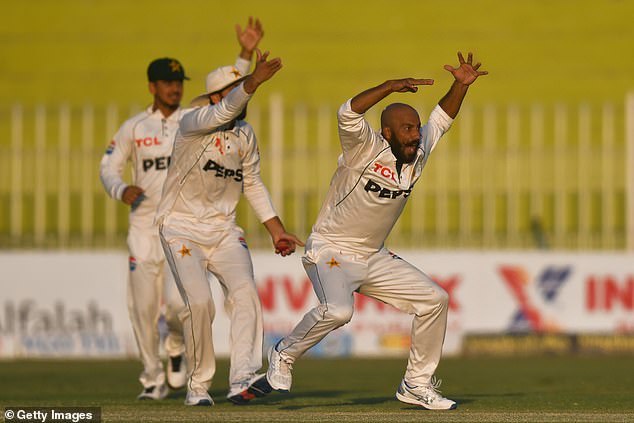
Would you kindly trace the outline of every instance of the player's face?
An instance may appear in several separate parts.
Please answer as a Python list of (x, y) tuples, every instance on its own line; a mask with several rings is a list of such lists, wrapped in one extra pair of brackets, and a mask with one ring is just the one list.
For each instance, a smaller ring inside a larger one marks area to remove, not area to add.
[(388, 139), (393, 153), (399, 162), (410, 163), (414, 161), (416, 157), (417, 151), (420, 141), (420, 133), (421, 123), (418, 114), (413, 110), (402, 110), (394, 119), (393, 123), (390, 127), (390, 139)]
[(155, 102), (171, 109), (175, 109), (179, 107), (183, 94), (183, 81), (178, 80), (168, 81), (160, 80), (150, 83), (150, 88), (154, 96)]

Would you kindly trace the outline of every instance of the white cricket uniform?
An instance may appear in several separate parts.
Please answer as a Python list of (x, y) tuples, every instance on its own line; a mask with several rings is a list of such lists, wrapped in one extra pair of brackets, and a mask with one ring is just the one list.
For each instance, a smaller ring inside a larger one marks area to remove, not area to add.
[[(164, 345), (167, 354), (172, 357), (182, 354), (185, 350), (181, 323), (178, 316), (184, 306), (171, 272), (167, 266), (154, 219), (166, 176), (175, 137), (180, 120), (190, 109), (178, 109), (166, 119), (159, 110), (154, 111), (150, 107), (126, 121), (114, 136), (101, 161), (100, 178), (110, 197), (120, 200), (128, 185), (123, 179), (123, 172), (127, 162), (132, 162), (132, 185), (138, 186), (144, 190), (145, 199), (129, 214), (129, 228), (127, 240), (129, 252), (129, 272), (127, 302), (131, 323), (144, 368), (139, 379), (145, 388), (165, 384), (165, 375), (159, 354), (159, 330), (158, 323), (161, 311), (161, 300), (165, 302), (165, 316), (168, 332)], [(238, 57), (235, 66), (245, 75), (250, 68), (250, 61)]]
[(241, 84), (227, 95), (220, 103), (195, 109), (182, 118), (157, 215), (163, 247), (186, 307), (181, 317), (185, 331), (186, 352), (189, 366), (189, 391), (209, 390), (215, 370), (215, 358), (212, 336), (212, 327), (215, 311), (207, 275), (209, 271), (219, 280), (225, 295), (225, 306), (230, 318), (231, 368), (229, 378), (232, 386), (251, 378), (262, 365), (262, 342), (263, 332), (261, 307), (255, 284), (252, 264), (243, 231), (236, 223), (236, 209), (240, 196), (243, 191), (261, 223), (276, 216), (269, 194), (260, 177), (259, 154), (255, 135), (251, 126), (239, 120), (231, 130), (225, 125), (232, 121), (246, 105), (250, 97)]
[(353, 295), (355, 291), (389, 304), (414, 316), (411, 335), (411, 347), (405, 380), (422, 386), (429, 382), (439, 362), (446, 329), (448, 296), (431, 278), (384, 247), (384, 242), (401, 213), (413, 188), (438, 140), (450, 127), (453, 121), (438, 105), (432, 112), (426, 125), (421, 128), (421, 140), (415, 160), (410, 164), (404, 164), (399, 175), (396, 169), (396, 160), (387, 141), (378, 133), (374, 132), (364, 117), (351, 109), (350, 99), (338, 111), (339, 133), (342, 151), (324, 203), (307, 241), (303, 264), (320, 302), (318, 306), (308, 312), (291, 333), (279, 342), (278, 349), (292, 362), (334, 329), (347, 323), (353, 315)]

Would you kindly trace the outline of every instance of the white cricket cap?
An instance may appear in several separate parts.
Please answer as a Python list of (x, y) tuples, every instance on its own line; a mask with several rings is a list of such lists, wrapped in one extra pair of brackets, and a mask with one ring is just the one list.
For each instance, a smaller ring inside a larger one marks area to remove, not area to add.
[(235, 66), (223, 66), (209, 73), (206, 78), (206, 93), (200, 95), (191, 101), (192, 106), (208, 104), (208, 96), (213, 93), (221, 91), (227, 87), (238, 82), (240, 82), (246, 78)]

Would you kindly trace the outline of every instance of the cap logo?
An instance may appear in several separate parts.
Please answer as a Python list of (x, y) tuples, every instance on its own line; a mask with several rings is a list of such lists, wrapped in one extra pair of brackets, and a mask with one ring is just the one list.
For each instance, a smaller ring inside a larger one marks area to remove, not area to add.
[(238, 70), (234, 67), (231, 68), (233, 69), (229, 72), (233, 74), (235, 78), (238, 78), (242, 76), (239, 70)]
[(179, 63), (174, 60), (172, 60), (169, 64), (170, 67), (172, 72), (178, 72), (182, 71), (181, 65)]

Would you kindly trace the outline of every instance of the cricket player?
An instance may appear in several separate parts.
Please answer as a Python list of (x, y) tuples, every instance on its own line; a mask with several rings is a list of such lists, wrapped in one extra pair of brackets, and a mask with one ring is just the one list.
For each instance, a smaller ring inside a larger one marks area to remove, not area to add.
[[(180, 62), (172, 58), (161, 58), (150, 63), (147, 72), (150, 92), (154, 99), (152, 105), (145, 110), (126, 121), (114, 136), (101, 162), (100, 177), (105, 189), (110, 196), (130, 206), (129, 229), (127, 240), (129, 253), (128, 308), (133, 330), (143, 365), (143, 370), (139, 379), (144, 388), (138, 399), (161, 400), (168, 394), (164, 369), (159, 356), (159, 319), (161, 312), (161, 300), (165, 301), (165, 315), (168, 331), (164, 344), (165, 351), (169, 357), (167, 363), (167, 384), (174, 389), (183, 388), (187, 379), (185, 348), (181, 325), (178, 314), (185, 308), (171, 273), (166, 264), (158, 233), (158, 228), (153, 222), (170, 161), (174, 139), (180, 120), (187, 110), (180, 107), (183, 91), (183, 80), (188, 79)], [(236, 32), (242, 50), (235, 64), (236, 72), (248, 73), (252, 54), (263, 34), (261, 22), (250, 18), (244, 30), (236, 24)], [(127, 161), (132, 162), (132, 184), (123, 181), (123, 171)]]
[(181, 314), (184, 329), (187, 359), (190, 367), (185, 405), (210, 406), (214, 404), (208, 392), (215, 370), (215, 359), (212, 330), (215, 308), (207, 276), (209, 271), (217, 278), (225, 294), (225, 308), (231, 321), (230, 338), (231, 350), (230, 389), (227, 398), (234, 403), (243, 404), (270, 391), (265, 375), (255, 374), (262, 366), (263, 325), (261, 307), (255, 284), (252, 263), (242, 229), (236, 225), (236, 206), (243, 192), (260, 220), (269, 232), (277, 252), (284, 256), (292, 253), (301, 241), (287, 232), (274, 209), (269, 194), (260, 177), (259, 156), (256, 137), (251, 126), (243, 120), (248, 102), (258, 87), (276, 74), (282, 66), (280, 58), (268, 60), (268, 52), (263, 55), (256, 49), (258, 58), (254, 72), (245, 77), (230, 66), (221, 67), (207, 75), (206, 92), (194, 101), (206, 100), (207, 105), (197, 108), (183, 116), (175, 142), (170, 166), (157, 213), (163, 247), (186, 308)]
[(486, 71), (479, 71), (480, 63), (472, 64), (472, 53), (465, 62), (462, 54), (458, 53), (459, 67), (444, 66), (455, 78), (451, 87), (432, 112), (426, 125), (422, 127), (418, 113), (410, 106), (400, 103), (389, 104), (381, 114), (381, 133), (374, 133), (363, 114), (381, 100), (395, 92), (417, 92), (419, 85), (432, 85), (434, 80), (409, 78), (389, 81), (358, 94), (341, 106), (337, 115), (342, 152), (326, 198), (306, 245), (303, 264), (321, 304), (309, 311), (289, 335), (278, 342), (269, 352), (268, 382), (274, 390), (289, 392), (292, 382), (291, 367), (298, 358), (333, 330), (349, 322), (353, 313), (353, 293), (358, 292), (393, 306), (414, 316), (411, 334), (411, 346), (406, 373), (396, 393), (397, 400), (435, 410), (454, 409), (457, 403), (441, 396), (436, 388), (440, 385), (433, 376), (440, 359), (446, 329), (448, 294), (428, 276), (385, 248), (384, 242), (401, 213), (430, 155), (440, 138), (450, 127), (471, 84)]

